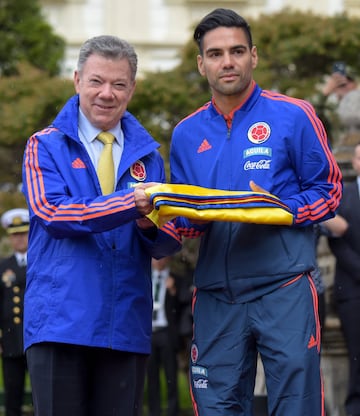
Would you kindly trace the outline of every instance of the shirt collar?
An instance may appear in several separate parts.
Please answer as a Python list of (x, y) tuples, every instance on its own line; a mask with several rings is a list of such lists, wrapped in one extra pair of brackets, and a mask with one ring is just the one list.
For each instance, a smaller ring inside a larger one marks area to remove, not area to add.
[[(93, 142), (101, 131), (97, 128), (92, 125), (86, 117), (79, 106), (79, 114), (78, 127), (81, 132), (84, 139), (89, 143)], [(121, 139), (123, 135), (121, 127), (121, 122), (119, 121), (117, 125), (113, 128), (107, 131), (114, 135), (117, 142), (121, 145)]]
[(26, 265), (27, 263), (27, 254), (26, 252), (24, 253), (16, 252), (14, 253), (18, 264), (21, 265)]

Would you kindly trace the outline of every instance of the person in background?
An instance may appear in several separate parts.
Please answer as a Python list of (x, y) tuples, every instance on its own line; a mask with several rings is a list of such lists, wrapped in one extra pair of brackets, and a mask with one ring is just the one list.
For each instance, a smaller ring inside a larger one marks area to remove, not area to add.
[(320, 225), (323, 230), (323, 234), (328, 236), (335, 237), (340, 237), (344, 235), (348, 229), (349, 225), (345, 218), (338, 214), (336, 214), (333, 218), (323, 221)]
[[(336, 216), (321, 223), (314, 225), (315, 239), (315, 246), (316, 252), (319, 242), (320, 236), (333, 237), (339, 237), (343, 235), (346, 231), (348, 227), (348, 223), (344, 218), (337, 214)], [(316, 265), (314, 269), (311, 273), (318, 295), (318, 303), (319, 317), (321, 329), (321, 336), (323, 336), (323, 332), (325, 327), (326, 312), (325, 290), (326, 290), (321, 271), (319, 264), (316, 261)]]
[(146, 216), (153, 208), (143, 189), (165, 180), (164, 163), (158, 151), (159, 145), (126, 108), (136, 88), (137, 56), (132, 46), (126, 41), (113, 36), (97, 36), (86, 41), (81, 47), (74, 79), (76, 94), (68, 100), (51, 125), (32, 135), (26, 145), (23, 166), (23, 189), (30, 211), (27, 287), (25, 294), (24, 343), (32, 386), (35, 416), (136, 416), (141, 414), (146, 365), (151, 348), (151, 316), (152, 310), (151, 259), (170, 255), (182, 247), (172, 224), (166, 224), (158, 230)]
[(27, 209), (21, 208), (16, 208), (5, 212), (1, 218), (1, 224), (6, 231), (12, 252), (10, 256), (0, 262), (0, 329), (1, 333), (0, 340), (0, 350), (2, 358), (2, 366), (4, 389), (4, 400), (5, 416), (21, 416), (25, 390), (25, 379), (27, 368), (23, 345), (23, 308), (26, 279), (27, 254), (29, 222), (29, 213)]
[(349, 374), (348, 389), (345, 405), (347, 415), (356, 416), (360, 416), (360, 326), (357, 318), (360, 310), (360, 141), (353, 149), (352, 165), (356, 175), (355, 181), (345, 183), (343, 197), (338, 212), (348, 223), (347, 231), (339, 238), (329, 238), (329, 246), (336, 259), (334, 286), (334, 296), (337, 310), (348, 351)]
[(178, 356), (180, 370), (183, 371), (186, 376), (187, 380), (189, 380), (188, 373), (189, 375), (189, 366), (190, 352), (192, 339), (193, 319), (191, 305), (193, 289), (193, 269), (192, 264), (187, 264), (183, 274), (181, 274), (177, 280), (179, 307), (179, 328), (180, 348)]
[[(310, 273), (315, 264), (313, 224), (333, 217), (342, 195), (342, 177), (328, 144), (325, 129), (308, 102), (261, 89), (253, 79), (253, 72), (257, 65), (258, 56), (248, 23), (233, 10), (218, 8), (205, 16), (195, 28), (194, 38), (199, 48), (197, 61), (200, 74), (207, 78), (213, 99), (178, 123), (173, 132), (170, 156), (171, 182), (177, 184), (186, 184), (225, 190), (271, 193), (279, 198), (292, 214), (292, 225), (255, 224), (250, 222), (213, 221), (202, 224), (203, 232), (195, 273), (193, 306), (194, 326), (190, 371), (193, 405), (198, 416), (252, 416), (257, 356), (259, 352), (264, 368), (268, 398), (268, 414), (275, 416), (324, 416), (324, 402), (320, 363), (320, 329), (317, 306), (317, 295)], [(194, 224), (181, 216), (174, 221), (179, 229), (191, 230)]]
[(149, 359), (147, 373), (147, 380), (149, 416), (161, 416), (162, 412), (161, 405), (161, 370), (164, 370), (166, 385), (167, 409), (167, 416), (177, 416), (179, 412), (178, 383), (178, 369), (177, 354), (179, 345), (178, 324), (178, 311), (179, 309), (177, 287), (175, 279), (171, 274), (169, 265), (170, 259), (168, 256), (158, 260), (153, 258), (152, 263), (153, 308), (152, 325), (152, 347)]
[(191, 345), (193, 324), (192, 309), (191, 309), (193, 289), (193, 277), (194, 269), (198, 255), (199, 239), (195, 238), (196, 239), (184, 239), (181, 251), (172, 256), (171, 265), (171, 273), (176, 279), (177, 294), (179, 309), (179, 314), (178, 331), (180, 348), (179, 346), (178, 358), (179, 370), (184, 373), (188, 381), (190, 351)]
[(322, 88), (322, 93), (326, 99), (334, 97), (337, 105), (336, 107), (336, 111), (343, 129), (350, 132), (359, 131), (360, 127), (360, 119), (359, 115), (360, 107), (360, 91), (356, 77), (356, 74), (343, 62), (339, 61), (334, 63), (332, 72), (328, 77)]

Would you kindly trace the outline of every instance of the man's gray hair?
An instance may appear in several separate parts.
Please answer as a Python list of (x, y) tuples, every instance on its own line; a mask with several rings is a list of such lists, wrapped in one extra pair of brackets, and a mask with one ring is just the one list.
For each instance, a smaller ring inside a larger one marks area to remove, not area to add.
[(130, 66), (132, 79), (135, 80), (137, 69), (137, 64), (138, 62), (137, 55), (133, 47), (126, 41), (115, 36), (107, 35), (102, 35), (91, 38), (84, 42), (80, 49), (77, 66), (78, 71), (80, 74), (87, 59), (92, 55), (95, 54), (112, 59), (127, 59)]

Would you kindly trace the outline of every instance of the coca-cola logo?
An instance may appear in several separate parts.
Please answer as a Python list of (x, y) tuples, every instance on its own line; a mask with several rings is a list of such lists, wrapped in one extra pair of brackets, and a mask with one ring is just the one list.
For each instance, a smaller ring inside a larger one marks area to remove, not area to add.
[(255, 170), (270, 169), (271, 160), (265, 159), (261, 159), (263, 160), (255, 161), (247, 161), (244, 165), (244, 170)]

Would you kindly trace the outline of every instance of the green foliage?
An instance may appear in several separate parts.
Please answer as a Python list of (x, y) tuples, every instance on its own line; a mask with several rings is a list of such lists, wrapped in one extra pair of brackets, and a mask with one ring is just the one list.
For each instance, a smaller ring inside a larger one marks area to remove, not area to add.
[[(190, 394), (190, 390), (188, 378), (188, 373), (184, 371), (179, 369), (178, 374), (178, 394), (180, 414), (187, 414), (189, 413), (184, 411), (192, 409), (192, 406)], [(166, 377), (164, 372), (162, 368), (160, 371), (160, 389), (161, 407), (166, 414), (167, 404), (167, 400)], [(144, 414), (148, 414), (148, 410), (147, 399), (148, 398), (147, 385), (150, 380), (146, 379), (144, 394)]]
[(283, 93), (300, 98), (305, 98), (311, 100), (319, 82), (323, 79), (324, 74), (330, 73), (334, 61), (342, 60), (355, 68), (360, 69), (360, 20), (342, 15), (334, 17), (325, 17), (307, 13), (285, 11), (270, 15), (262, 15), (257, 19), (250, 22), (252, 30), (254, 43), (257, 47), (259, 58), (259, 63), (255, 76), (261, 86), (278, 90)]
[(0, 182), (18, 184), (21, 180), (21, 164), (26, 140), (34, 131), (47, 125), (52, 119), (70, 93), (69, 81), (53, 78), (59, 71), (65, 48), (65, 41), (54, 33), (51, 27), (42, 15), (38, 0), (0, 0), (0, 74), (1, 78), (0, 87), (0, 161), (1, 165)]
[(50, 26), (42, 15), (38, 0), (0, 0), (0, 75), (9, 76), (17, 73), (18, 67), (18, 63), (24, 60), (53, 76), (60, 72), (60, 64), (64, 54), (65, 46), (64, 40), (55, 34)]
[(360, 70), (360, 18), (349, 18), (344, 14), (333, 17), (326, 17), (309, 13), (291, 12), (286, 10), (282, 12), (270, 15), (263, 15), (256, 19), (250, 21), (254, 43), (257, 47), (259, 59), (259, 63), (255, 73), (255, 80), (264, 88), (277, 90), (282, 93), (295, 97), (307, 99), (313, 104), (327, 131), (330, 143), (335, 144), (341, 133), (340, 124), (335, 112), (335, 105), (327, 102), (321, 93), (321, 88), (327, 75), (331, 73), (333, 62), (338, 61), (343, 61), (359, 74)]
[(52, 78), (42, 71), (36, 69), (26, 64), (22, 64), (18, 69), (19, 75), (3, 78), (0, 84), (0, 109), (2, 116), (1, 127), (0, 145), (6, 147), (13, 147), (19, 140), (19, 135), (24, 139), (31, 135), (34, 131), (47, 125), (54, 117), (70, 94), (74, 93), (73, 82), (59, 78)]
[[(20, 191), (16, 189), (12, 189), (5, 192), (0, 192), (0, 215), (1, 215), (8, 210), (14, 208), (14, 207), (19, 208), (26, 208), (26, 203), (24, 195)], [(3, 227), (0, 227), (0, 259), (10, 255), (11, 251), (12, 250), (7, 237), (6, 232)], [(1, 381), (0, 383), (0, 391), (1, 389)]]
[(1, 182), (7, 182), (18, 183), (21, 179), (21, 164), (26, 140), (33, 132), (50, 124), (68, 97), (74, 93), (73, 82), (59, 78), (54, 78), (40, 70), (36, 69), (28, 64), (24, 63), (18, 66), (18, 75), (2, 78), (0, 85), (0, 142)]
[(182, 52), (182, 62), (180, 66), (171, 71), (147, 74), (146, 77), (138, 82), (136, 92), (129, 106), (129, 110), (136, 115), (153, 136), (162, 146), (160, 150), (165, 160), (167, 166), (171, 134), (174, 127), (183, 117), (194, 111), (201, 105), (210, 100), (210, 95), (207, 83), (205, 79), (201, 77), (197, 70), (196, 57), (197, 52), (195, 46), (192, 42), (188, 42), (185, 46)]

